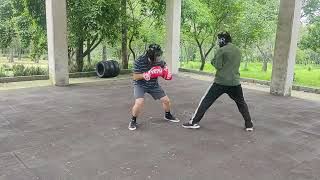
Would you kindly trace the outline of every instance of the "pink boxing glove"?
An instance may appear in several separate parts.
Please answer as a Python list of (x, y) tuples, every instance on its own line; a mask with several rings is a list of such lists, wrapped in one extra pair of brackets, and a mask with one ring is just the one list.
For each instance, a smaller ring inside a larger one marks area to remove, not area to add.
[(143, 76), (145, 80), (149, 81), (151, 79), (156, 78), (163, 75), (163, 71), (161, 67), (159, 66), (154, 66), (156, 67), (152, 67), (148, 72), (143, 73)]
[(163, 70), (163, 72), (162, 77), (166, 80), (172, 80), (172, 75), (169, 71), (168, 67), (166, 65)]

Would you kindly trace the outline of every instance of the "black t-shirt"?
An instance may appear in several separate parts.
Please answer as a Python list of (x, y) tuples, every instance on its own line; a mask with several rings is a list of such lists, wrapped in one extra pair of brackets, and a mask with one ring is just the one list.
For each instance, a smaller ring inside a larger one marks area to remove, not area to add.
[[(135, 60), (133, 68), (133, 72), (136, 73), (143, 73), (148, 71), (153, 67), (157, 66), (161, 66), (163, 68), (166, 64), (165, 62), (161, 60), (161, 61), (153, 63), (153, 64), (150, 63), (147, 56), (146, 55), (142, 55), (137, 59)], [(157, 87), (159, 86), (158, 82), (158, 78), (153, 78), (155, 79), (150, 79), (149, 81), (143, 80), (134, 80), (134, 85), (139, 85), (143, 87), (148, 89), (152, 88)]]

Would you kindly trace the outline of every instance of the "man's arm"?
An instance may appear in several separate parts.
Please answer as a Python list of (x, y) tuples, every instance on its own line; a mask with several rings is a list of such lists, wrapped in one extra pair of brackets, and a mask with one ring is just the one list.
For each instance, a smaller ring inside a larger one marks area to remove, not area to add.
[(223, 54), (220, 48), (216, 53), (211, 63), (216, 69), (222, 69), (223, 65)]
[(143, 74), (141, 73), (133, 73), (133, 77), (132, 75), (133, 79), (134, 80), (143, 80), (144, 78)]
[(158, 78), (156, 77), (163, 76), (163, 69), (159, 66), (154, 66), (156, 67), (152, 67), (149, 71), (142, 73), (138, 72), (134, 72), (133, 75), (133, 79), (136, 80), (144, 80), (142, 79), (149, 81), (151, 79)]
[(137, 60), (134, 62), (133, 69), (133, 75), (132, 73), (133, 80), (143, 80), (144, 78), (143, 73), (144, 73), (141, 69), (141, 63), (140, 65), (139, 60)]

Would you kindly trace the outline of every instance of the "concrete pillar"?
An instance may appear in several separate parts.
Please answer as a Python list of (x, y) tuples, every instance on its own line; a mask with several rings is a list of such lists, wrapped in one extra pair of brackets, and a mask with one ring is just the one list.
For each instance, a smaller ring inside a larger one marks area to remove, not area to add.
[(298, 36), (300, 24), (300, 16), (302, 5), (302, 0), (281, 0), (280, 5), (278, 23), (276, 41), (275, 46), (275, 50), (273, 64), (271, 86), (270, 90), (271, 94), (282, 96), (290, 96), (292, 87), (294, 71), (295, 60), (297, 47)]
[(165, 55), (165, 59), (167, 63), (169, 68), (172, 72), (173, 74), (177, 74), (178, 72), (179, 67), (180, 45), (180, 32), (181, 12), (181, 0), (166, 0), (166, 40)]
[(47, 26), (48, 48), (49, 72), (50, 79), (54, 85), (59, 86), (65, 86), (69, 84), (68, 60), (67, 51), (67, 24), (66, 17), (67, 19), (66, 12), (66, 0), (46, 0), (46, 10)]

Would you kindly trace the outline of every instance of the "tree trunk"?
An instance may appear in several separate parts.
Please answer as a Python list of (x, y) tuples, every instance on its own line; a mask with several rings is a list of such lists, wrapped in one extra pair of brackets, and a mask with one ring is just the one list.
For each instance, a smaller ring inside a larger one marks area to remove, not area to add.
[(198, 47), (200, 51), (201, 61), (200, 71), (203, 71), (205, 64), (205, 62), (209, 54), (212, 50), (214, 46), (214, 43), (211, 44), (207, 52), (206, 53), (203, 49), (203, 45), (202, 47), (204, 40), (201, 42), (200, 43), (198, 39), (195, 39), (197, 43)]
[(245, 57), (244, 60), (245, 58), (244, 70), (247, 71), (248, 71), (248, 60), (247, 47), (246, 42), (244, 48), (244, 53)]
[(119, 60), (120, 59), (122, 58), (122, 53), (121, 49), (118, 49), (117, 52), (117, 54), (116, 54)]
[(12, 48), (10, 48), (10, 54), (9, 59), (9, 63), (13, 63), (14, 61), (14, 49)]
[(245, 61), (244, 68), (245, 71), (248, 71), (248, 63), (249, 62)]
[(18, 60), (21, 61), (22, 57), (22, 50), (20, 48), (18, 51)]
[(187, 61), (186, 63), (188, 64), (191, 59), (192, 61), (192, 56), (189, 52), (189, 50), (187, 56), (186, 62)]
[(190, 57), (189, 48), (186, 44), (184, 47), (185, 51), (185, 53), (184, 62), (185, 60), (187, 64), (188, 64)]
[(129, 52), (128, 55), (127, 60), (128, 58), (128, 62), (130, 60), (131, 52)]
[(205, 64), (207, 58), (209, 53), (210, 53), (211, 50), (209, 51), (204, 55), (203, 55), (202, 51), (203, 53), (202, 49), (200, 52), (201, 58), (201, 62), (200, 71), (203, 71)]
[(122, 68), (124, 69), (128, 69), (128, 56), (127, 39), (127, 32), (126, 15), (126, 6), (127, 0), (121, 0), (122, 14), (123, 21), (122, 22)]
[(134, 37), (133, 34), (130, 38), (129, 43), (129, 48), (133, 56), (133, 60), (135, 60), (136, 59), (136, 55), (132, 47), (133, 37)]
[(263, 72), (266, 72), (268, 67), (267, 68), (268, 63), (267, 60), (264, 59), (262, 69)]
[(205, 60), (206, 60), (203, 54), (203, 52), (202, 47), (199, 47), (200, 51), (201, 62), (200, 71), (203, 71), (205, 64)]
[(244, 60), (245, 58), (244, 69), (246, 71), (248, 71), (248, 58), (247, 51), (245, 48), (244, 53), (245, 51), (244, 55), (245, 53)]
[(83, 40), (79, 40), (78, 45), (76, 52), (76, 58), (77, 68), (77, 72), (82, 72), (83, 68), (83, 63), (84, 65), (83, 58), (83, 44), (84, 44)]
[(68, 63), (70, 66), (72, 59), (72, 55), (71, 57), (72, 51), (72, 47), (71, 49), (68, 45)]
[(200, 71), (203, 71), (205, 64), (205, 59), (201, 57), (201, 62)]
[(107, 49), (106, 45), (103, 45), (102, 56), (102, 60), (104, 60), (102, 61), (107, 60)]
[(263, 60), (262, 71), (265, 72), (267, 71), (268, 58), (267, 54), (263, 52), (261, 48), (260, 48), (258, 44), (257, 47), (262, 56)]
[(37, 65), (40, 61), (40, 55), (36, 55), (34, 63), (35, 62)]
[[(88, 64), (91, 65), (91, 54), (90, 49), (88, 53), (87, 56)], [(90, 41), (88, 38), (87, 43), (87, 47), (88, 49), (92, 48), (90, 46)]]
[(201, 43), (196, 39), (197, 44), (198, 46), (201, 59), (201, 62), (200, 71), (203, 71), (205, 63), (205, 56), (203, 54), (202, 43)]
[[(101, 37), (98, 41), (98, 36), (97, 36), (93, 38), (91, 42), (89, 40), (90, 44), (86, 45), (88, 46), (86, 50), (87, 51), (83, 51), (83, 47), (84, 41), (82, 41), (82, 56), (83, 58), (90, 54), (91, 52), (92, 51), (101, 43), (102, 39)], [(91, 58), (91, 56), (89, 57)], [(91, 59), (90, 60), (91, 63)]]
[[(10, 53), (7, 47), (5, 50), (5, 56), (8, 61), (10, 57)], [(310, 57), (311, 57), (311, 56), (310, 55)]]

